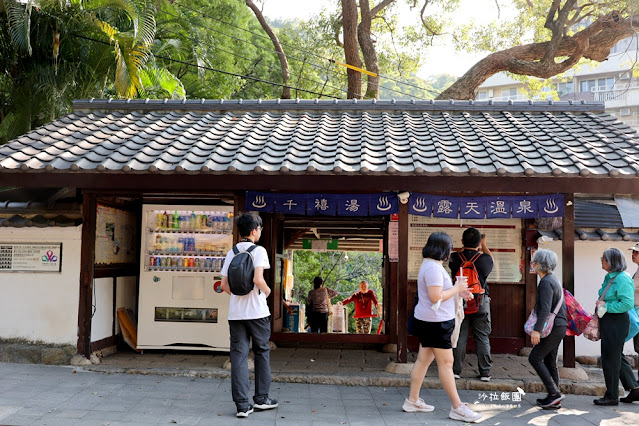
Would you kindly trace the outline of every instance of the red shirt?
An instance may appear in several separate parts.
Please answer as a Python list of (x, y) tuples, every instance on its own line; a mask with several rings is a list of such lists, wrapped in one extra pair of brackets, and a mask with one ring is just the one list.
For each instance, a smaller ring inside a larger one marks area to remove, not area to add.
[(362, 294), (360, 290), (351, 296), (346, 299), (342, 302), (345, 305), (354, 302), (355, 304), (355, 313), (354, 318), (362, 318), (377, 317), (377, 314), (373, 314), (373, 306), (379, 304), (373, 291), (369, 289), (367, 292)]

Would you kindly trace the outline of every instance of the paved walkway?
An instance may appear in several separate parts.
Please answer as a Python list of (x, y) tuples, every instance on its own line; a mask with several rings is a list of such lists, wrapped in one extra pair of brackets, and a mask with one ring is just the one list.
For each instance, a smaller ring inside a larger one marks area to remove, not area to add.
[[(420, 395), (428, 402), (436, 406), (435, 412), (415, 414), (401, 412), (401, 405), (408, 392), (406, 387), (323, 385), (303, 383), (272, 383), (271, 396), (280, 400), (278, 409), (253, 413), (246, 419), (236, 419), (234, 405), (231, 400), (229, 379), (190, 377), (170, 375), (164, 370), (164, 375), (116, 373), (109, 374), (83, 371), (73, 367), (0, 363), (0, 425), (33, 425), (64, 426), (177, 424), (184, 425), (386, 425), (429, 424), (434, 425), (463, 424), (448, 419), (449, 402), (442, 389), (425, 389)], [(639, 403), (622, 404), (617, 407), (599, 407), (592, 405), (592, 397), (569, 395), (563, 403), (564, 408), (553, 411), (541, 410), (533, 405), (540, 394), (465, 390), (460, 392), (462, 398), (485, 416), (482, 424), (535, 425), (639, 425)]]
[[(278, 382), (362, 386), (409, 386), (409, 365), (404, 374), (385, 373), (385, 367), (395, 360), (395, 355), (373, 350), (298, 348), (279, 348), (271, 352), (271, 361), (273, 381)], [(101, 363), (83, 368), (89, 371), (168, 375), (178, 375), (194, 377), (229, 378), (231, 372), (223, 368), (229, 354), (202, 352), (170, 352), (146, 351), (142, 355), (134, 352), (122, 352), (101, 359)], [(527, 392), (543, 392), (545, 388), (525, 357), (510, 355), (493, 355), (492, 380), (488, 383), (479, 381), (476, 356), (468, 354), (460, 379), (457, 383), (459, 389), (489, 391), (515, 391), (518, 387)], [(580, 366), (581, 373), (588, 376), (578, 379), (569, 379), (564, 373), (561, 382), (562, 393), (602, 396), (605, 390), (602, 369)], [(427, 388), (440, 388), (436, 367), (432, 365), (423, 384)], [(414, 361), (415, 353), (409, 353), (409, 361)]]

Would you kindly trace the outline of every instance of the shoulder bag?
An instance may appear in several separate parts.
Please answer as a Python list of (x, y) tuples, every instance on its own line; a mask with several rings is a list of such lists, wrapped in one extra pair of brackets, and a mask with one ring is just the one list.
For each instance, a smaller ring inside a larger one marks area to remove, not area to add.
[[(560, 299), (555, 308), (553, 312), (549, 314), (540, 334), (541, 338), (545, 338), (551, 333), (554, 323), (555, 318), (559, 310), (564, 302), (564, 294), (562, 290), (561, 293)], [(529, 335), (531, 335), (537, 322), (537, 315), (533, 307), (533, 309), (524, 326), (525, 332)]]
[[(599, 326), (599, 318), (597, 314), (597, 305), (591, 319), (583, 333), (583, 334), (588, 340), (595, 341), (599, 341), (601, 338)], [(608, 285), (598, 300), (602, 301), (610, 287), (618, 275), (611, 279)]]

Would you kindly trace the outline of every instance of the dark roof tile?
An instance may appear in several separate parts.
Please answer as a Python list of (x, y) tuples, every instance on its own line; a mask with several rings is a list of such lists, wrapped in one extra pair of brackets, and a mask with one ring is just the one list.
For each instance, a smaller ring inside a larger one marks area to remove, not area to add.
[(498, 105), (478, 102), (472, 104), (387, 101), (348, 103), (317, 101), (283, 102), (263, 101), (185, 103), (178, 102), (98, 101), (79, 101), (74, 112), (0, 147), (0, 166), (5, 169), (18, 169), (22, 163), (34, 169), (41, 169), (49, 165), (54, 169), (67, 170), (74, 164), (82, 169), (93, 170), (100, 166), (110, 170), (124, 170), (170, 172), (182, 170), (199, 173), (203, 166), (215, 172), (236, 171), (250, 173), (359, 173), (363, 170), (372, 173), (413, 173), (465, 175), (473, 168), (486, 175), (523, 175), (527, 168), (534, 174), (547, 175), (555, 170), (561, 172), (560, 176), (579, 176), (579, 171), (588, 170), (593, 176), (634, 175), (639, 168), (639, 145), (633, 132), (610, 116), (589, 105), (518, 103)]

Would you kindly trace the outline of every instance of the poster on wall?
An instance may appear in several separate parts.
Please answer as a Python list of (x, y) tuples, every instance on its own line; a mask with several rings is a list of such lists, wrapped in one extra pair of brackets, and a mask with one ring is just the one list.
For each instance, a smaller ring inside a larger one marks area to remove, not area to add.
[(461, 242), (463, 231), (471, 226), (479, 229), (482, 234), (486, 234), (487, 245), (495, 261), (493, 270), (489, 277), (489, 282), (504, 283), (519, 282), (522, 278), (520, 267), (521, 261), (522, 232), (520, 219), (481, 219), (460, 221), (459, 219), (436, 218), (413, 215), (409, 215), (409, 239), (408, 278), (416, 281), (422, 261), (422, 250), (430, 234), (437, 232), (445, 232), (452, 237), (454, 249), (458, 249), (462, 246)]
[(137, 260), (137, 223), (135, 213), (98, 204), (97, 209), (97, 213), (95, 253), (96, 264), (106, 265), (128, 263), (135, 263)]
[(62, 243), (0, 243), (0, 272), (61, 272)]
[(388, 254), (390, 262), (398, 262), (399, 258), (399, 250), (398, 246), (399, 238), (399, 223), (395, 221), (389, 222), (388, 235)]

